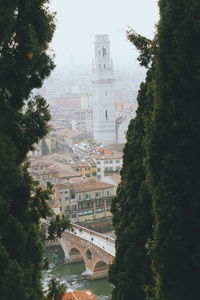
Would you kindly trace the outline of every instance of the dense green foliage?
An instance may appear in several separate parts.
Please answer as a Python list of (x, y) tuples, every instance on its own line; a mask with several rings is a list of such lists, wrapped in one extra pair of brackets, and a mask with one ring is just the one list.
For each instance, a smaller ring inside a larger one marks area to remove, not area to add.
[(152, 279), (152, 275), (149, 256), (148, 257), (147, 240), (151, 235), (153, 219), (151, 212), (151, 197), (146, 179), (146, 171), (144, 167), (144, 158), (145, 152), (143, 144), (145, 136), (144, 127), (145, 119), (148, 118), (149, 111), (151, 110), (151, 96), (149, 96), (149, 103), (145, 101), (147, 97), (147, 83), (142, 83), (138, 97), (138, 102), (139, 106), (137, 112), (137, 116), (129, 125), (127, 136), (127, 142), (125, 146), (124, 153), (123, 167), (121, 173), (121, 177), (122, 181), (117, 190), (117, 195), (113, 200), (112, 204), (113, 222), (117, 238), (116, 245), (116, 259), (110, 270), (110, 280), (116, 287), (113, 292), (113, 299), (121, 300), (132, 299), (140, 300), (145, 299), (145, 290), (151, 285)]
[(55, 217), (50, 220), (50, 223), (48, 227), (48, 234), (47, 239), (50, 240), (55, 240), (56, 238), (60, 238), (65, 229), (71, 229), (73, 232), (72, 226), (69, 220), (64, 215), (61, 217), (58, 215), (55, 216)]
[(47, 295), (45, 299), (48, 300), (53, 300), (51, 299), (58, 300), (62, 300), (63, 296), (66, 291), (67, 288), (65, 284), (60, 284), (58, 279), (52, 278), (51, 278), (49, 282), (48, 287)]
[(160, 18), (156, 36), (152, 42), (143, 38), (133, 31), (128, 33), (128, 38), (140, 52), (139, 60), (141, 64), (149, 68), (145, 82), (141, 86), (138, 96), (138, 108), (136, 118), (130, 123), (127, 136), (127, 141), (124, 151), (124, 160), (122, 172), (122, 180), (112, 204), (113, 220), (117, 237), (116, 246), (116, 257), (113, 265), (110, 270), (110, 280), (115, 286), (112, 299), (116, 300), (120, 299), (184, 300), (195, 300), (200, 298), (200, 287), (199, 283), (200, 269), (200, 187), (199, 183), (200, 173), (199, 155), (200, 151), (200, 104), (199, 100), (200, 88), (200, 24), (199, 20), (200, 12), (200, 1), (172, 0), (159, 0)]
[(138, 108), (136, 114), (136, 118), (131, 121), (127, 133), (127, 142), (124, 149), (123, 166), (121, 173), (121, 183), (118, 187), (117, 194), (112, 203), (113, 222), (117, 238), (116, 245), (116, 259), (110, 269), (109, 276), (110, 281), (115, 285), (112, 299), (134, 299), (141, 300), (146, 299), (146, 292), (151, 290), (153, 280), (152, 276), (151, 263), (149, 255), (148, 240), (152, 235), (153, 216), (152, 215), (152, 200), (147, 181), (146, 176), (145, 160), (146, 156), (145, 142), (147, 133), (146, 128), (150, 121), (151, 117), (153, 97), (153, 89), (150, 88), (153, 81), (152, 77), (154, 70), (152, 66), (153, 62), (152, 52), (153, 46), (153, 42), (141, 36), (131, 30), (127, 32), (128, 38), (136, 47), (140, 51), (140, 55), (138, 59), (141, 65), (150, 68), (147, 74), (146, 81), (141, 84), (137, 99), (138, 101)]
[(153, 210), (155, 218), (155, 224), (152, 243), (151, 255), (155, 280), (155, 292), (154, 299), (165, 300), (189, 299), (194, 300), (200, 298), (200, 287), (199, 283), (200, 271), (200, 188), (199, 182), (200, 174), (200, 162), (199, 158), (200, 148), (200, 103), (199, 99), (200, 89), (200, 4), (200, 0), (186, 1), (159, 0), (161, 18), (158, 27), (158, 50), (156, 54), (157, 69), (155, 101), (151, 127), (147, 144), (147, 157), (148, 175), (151, 186), (153, 201)]
[(51, 40), (55, 27), (53, 21), (54, 16), (48, 12), (47, 0), (0, 0), (0, 158), (0, 274), (0, 299), (21, 300), (35, 300), (43, 299), (40, 278), (40, 272), (43, 266), (42, 256), (43, 252), (39, 236), (39, 222), (41, 217), (46, 218), (50, 213), (46, 202), (52, 190), (49, 186), (45, 192), (31, 178), (27, 170), (26, 155), (32, 148), (34, 143), (38, 142), (48, 131), (48, 122), (50, 117), (45, 100), (41, 96), (31, 97), (31, 89), (41, 87), (43, 81), (50, 73), (54, 66), (52, 59), (47, 53), (48, 45)]

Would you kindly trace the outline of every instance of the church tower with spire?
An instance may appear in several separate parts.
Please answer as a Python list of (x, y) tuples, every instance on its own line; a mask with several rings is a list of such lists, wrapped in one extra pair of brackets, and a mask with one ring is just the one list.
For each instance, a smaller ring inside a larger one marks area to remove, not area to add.
[(93, 78), (92, 82), (93, 86), (93, 139), (106, 145), (116, 143), (116, 121), (115, 112), (114, 89), (114, 84), (115, 82), (113, 74), (113, 68), (112, 61), (110, 57), (110, 44), (108, 35), (95, 35), (95, 59), (93, 65)]

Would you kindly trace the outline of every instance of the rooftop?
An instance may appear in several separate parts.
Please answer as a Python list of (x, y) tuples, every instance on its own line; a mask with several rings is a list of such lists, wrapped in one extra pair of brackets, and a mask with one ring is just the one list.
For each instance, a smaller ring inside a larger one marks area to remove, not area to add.
[(96, 298), (92, 293), (90, 290), (84, 290), (80, 291), (76, 291), (70, 292), (65, 293), (62, 299), (63, 300), (96, 300)]
[(115, 185), (117, 186), (121, 181), (121, 177), (120, 174), (113, 174), (109, 176), (105, 176), (103, 179), (104, 181)]
[(71, 187), (74, 191), (75, 192), (83, 192), (96, 190), (106, 188), (113, 188), (114, 186), (115, 185), (104, 182), (93, 180), (88, 180), (90, 181), (76, 183), (72, 183), (71, 186)]
[(63, 137), (76, 137), (80, 135), (80, 132), (66, 128), (60, 128), (58, 129), (57, 129), (53, 132), (57, 135)]
[(104, 154), (106, 155), (98, 154), (96, 153), (92, 155), (93, 157), (94, 158), (98, 160), (103, 160), (118, 159), (122, 159), (123, 155), (123, 153), (121, 152), (113, 152), (110, 154)]

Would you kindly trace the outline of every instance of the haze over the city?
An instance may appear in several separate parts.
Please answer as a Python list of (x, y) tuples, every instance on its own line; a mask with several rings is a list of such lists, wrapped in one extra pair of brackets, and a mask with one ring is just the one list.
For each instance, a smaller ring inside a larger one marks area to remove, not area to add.
[(57, 27), (51, 47), (55, 52), (56, 56), (55, 61), (58, 67), (66, 66), (70, 64), (75, 67), (81, 64), (90, 66), (94, 55), (94, 36), (97, 34), (109, 34), (111, 45), (111, 52), (115, 66), (134, 65), (137, 57), (137, 52), (126, 38), (126, 30), (130, 27), (142, 35), (152, 38), (155, 31), (155, 25), (158, 19), (158, 8), (156, 0), (100, 0), (52, 0), (50, 4), (50, 9), (56, 12), (56, 23)]

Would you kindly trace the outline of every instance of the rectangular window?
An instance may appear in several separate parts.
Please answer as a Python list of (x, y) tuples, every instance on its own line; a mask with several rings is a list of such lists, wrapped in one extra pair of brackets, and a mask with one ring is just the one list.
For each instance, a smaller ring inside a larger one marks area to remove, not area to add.
[(95, 198), (99, 198), (100, 196), (100, 192), (95, 192)]
[(90, 194), (86, 194), (86, 196), (85, 194), (86, 200), (90, 200), (91, 199), (91, 195)]
[(65, 209), (66, 214), (68, 212), (70, 212), (70, 206), (66, 206)]
[(76, 211), (76, 205), (72, 205), (72, 211)]
[(78, 200), (81, 201), (82, 199), (82, 195), (78, 195)]
[(78, 209), (81, 210), (83, 209), (83, 203), (79, 203), (78, 205)]
[(106, 196), (109, 196), (110, 195), (110, 191), (108, 189), (106, 192)]

